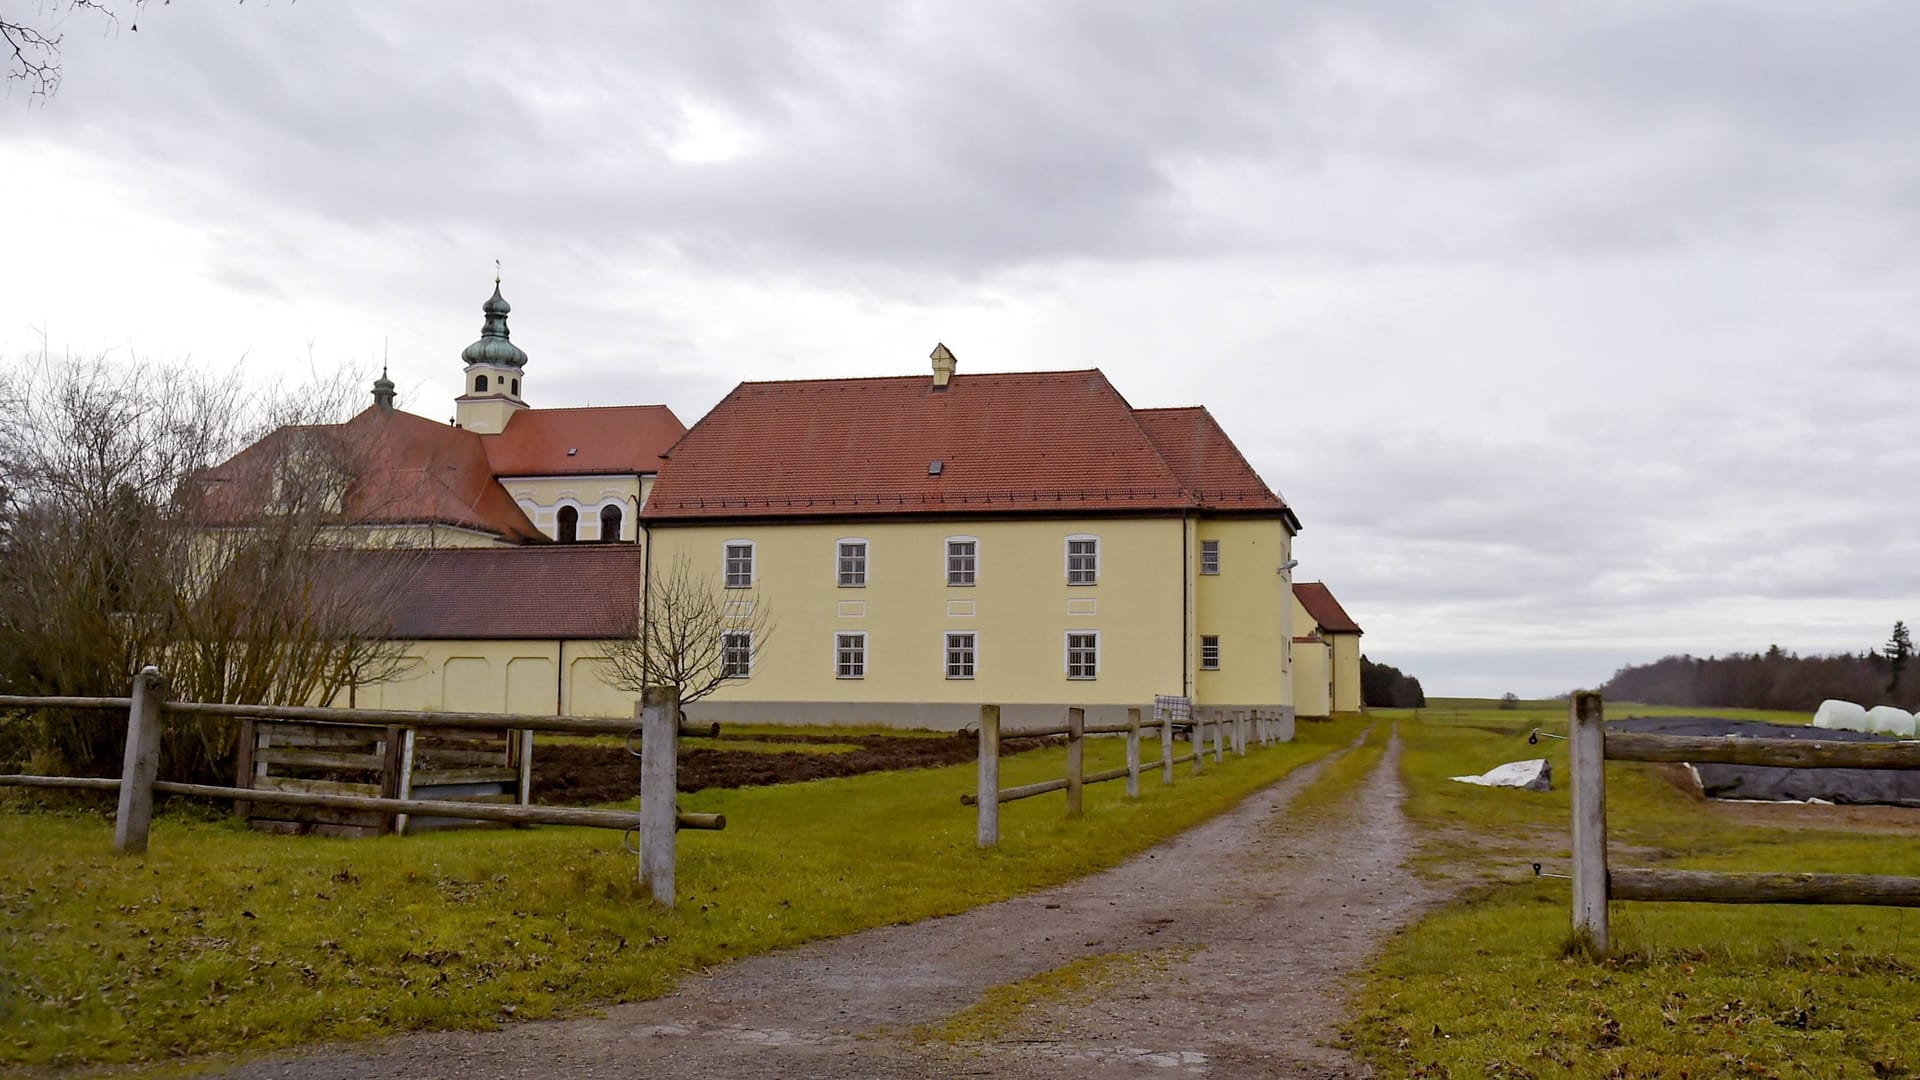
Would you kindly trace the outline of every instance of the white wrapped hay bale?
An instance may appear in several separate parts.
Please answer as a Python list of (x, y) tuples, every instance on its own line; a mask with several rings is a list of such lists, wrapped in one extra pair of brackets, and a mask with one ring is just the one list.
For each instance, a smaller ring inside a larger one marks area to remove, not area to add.
[(1858, 704), (1834, 699), (1829, 699), (1822, 702), (1815, 714), (1813, 722), (1813, 727), (1833, 730), (1870, 731), (1866, 710)]
[(1916, 722), (1914, 714), (1900, 708), (1889, 706), (1878, 706), (1866, 712), (1867, 730), (1873, 733), (1895, 736), (1901, 738), (1912, 738), (1915, 733)]

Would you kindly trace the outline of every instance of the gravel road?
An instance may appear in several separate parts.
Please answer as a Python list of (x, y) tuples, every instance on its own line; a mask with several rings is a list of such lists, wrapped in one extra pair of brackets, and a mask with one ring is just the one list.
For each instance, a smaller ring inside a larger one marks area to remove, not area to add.
[[(1362, 1077), (1372, 1075), (1338, 1046), (1347, 978), (1394, 931), (1437, 900), (1434, 890), (1400, 869), (1414, 842), (1401, 806), (1397, 735), (1381, 761), (1342, 805), (1291, 815), (1286, 806), (1333, 758), (1303, 768), (1230, 812), (1108, 871), (1050, 890), (945, 918), (866, 932), (741, 962), (686, 980), (670, 997), (612, 1008), (599, 1018), (514, 1025), (498, 1032), (425, 1034), (256, 1061), (222, 1074), (229, 1077), (316, 1080), (393, 1076), (477, 1080), (513, 1077), (857, 1078), (878, 1077)], [(1011, 1023), (964, 1029), (960, 1041), (915, 1035), (978, 1002), (982, 993), (1088, 958), (1113, 975), (1020, 1010)], [(1115, 954), (1139, 954), (1145, 961), (1112, 961)]]

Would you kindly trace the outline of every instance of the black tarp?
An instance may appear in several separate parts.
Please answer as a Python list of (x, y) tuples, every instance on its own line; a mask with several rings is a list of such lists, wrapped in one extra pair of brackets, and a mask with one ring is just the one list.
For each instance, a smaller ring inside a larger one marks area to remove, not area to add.
[[(1920, 806), (1920, 770), (1796, 769), (1707, 763), (1694, 765), (1705, 794), (1710, 798), (1782, 801), (1817, 799), (1843, 804), (1891, 804)], [(1641, 717), (1609, 722), (1609, 728), (1626, 731), (1699, 736), (1735, 736), (1840, 741), (1894, 741), (1890, 736), (1723, 718), (1687, 716), (1683, 717)]]

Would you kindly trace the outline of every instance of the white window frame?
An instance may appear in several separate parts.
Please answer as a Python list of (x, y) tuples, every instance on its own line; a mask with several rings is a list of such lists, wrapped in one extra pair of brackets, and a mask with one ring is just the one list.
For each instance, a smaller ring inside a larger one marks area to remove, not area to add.
[[(1221, 667), (1221, 648), (1219, 635), (1200, 635), (1200, 658), (1199, 669), (1203, 671), (1219, 671)], [(1211, 641), (1213, 654), (1211, 664), (1209, 664), (1207, 654), (1209, 641)]]
[[(835, 631), (833, 643), (833, 668), (836, 679), (847, 680), (863, 680), (868, 663), (868, 633), (864, 631)], [(857, 672), (850, 674), (844, 671), (842, 654), (846, 647), (844, 639), (857, 639)]]
[[(1101, 567), (1100, 538), (1093, 534), (1073, 534), (1065, 538), (1064, 549), (1064, 564), (1067, 584), (1071, 586), (1092, 586), (1098, 584)], [(1093, 562), (1090, 579), (1085, 580), (1075, 580), (1074, 556), (1073, 547), (1074, 543), (1091, 543)]]
[[(1097, 679), (1100, 666), (1100, 634), (1098, 630), (1075, 629), (1066, 631), (1063, 637), (1064, 667), (1067, 678), (1074, 681), (1092, 681)], [(1093, 660), (1091, 673), (1078, 675), (1074, 674), (1073, 654), (1075, 650), (1073, 642), (1074, 637), (1091, 637)]]
[[(866, 586), (871, 567), (871, 542), (863, 537), (841, 537), (834, 542), (833, 553), (833, 566), (837, 588), (862, 588)], [(846, 573), (842, 563), (846, 557), (842, 551), (842, 545), (857, 544), (861, 545), (859, 578), (858, 582), (850, 582), (846, 580)]]
[[(947, 587), (973, 587), (977, 585), (979, 576), (981, 543), (978, 537), (964, 535), (948, 536), (943, 543), (943, 573)], [(951, 546), (957, 543), (968, 543), (972, 545), (970, 581), (956, 582), (954, 578), (954, 554)]]
[[(942, 648), (940, 658), (941, 668), (947, 680), (966, 681), (976, 679), (980, 668), (979, 641), (979, 633), (975, 631), (943, 631)], [(969, 639), (968, 651), (971, 655), (970, 672), (966, 674), (954, 674), (950, 655), (954, 648), (952, 644), (953, 638), (963, 637)]]
[[(731, 539), (723, 542), (722, 555), (723, 582), (726, 588), (733, 589), (753, 588), (757, 583), (757, 542), (744, 539)], [(747, 580), (743, 583), (735, 583), (731, 565), (731, 550), (736, 547), (745, 547), (747, 551)]]
[[(722, 678), (743, 680), (751, 677), (755, 655), (754, 636), (752, 630), (725, 630), (721, 636), (721, 658)], [(728, 661), (729, 638), (746, 638), (746, 661), (744, 665), (737, 668)]]
[[(1215, 576), (1220, 573), (1220, 540), (1200, 540), (1200, 552), (1199, 571), (1200, 575)], [(1211, 548), (1211, 567), (1209, 570), (1209, 548)]]

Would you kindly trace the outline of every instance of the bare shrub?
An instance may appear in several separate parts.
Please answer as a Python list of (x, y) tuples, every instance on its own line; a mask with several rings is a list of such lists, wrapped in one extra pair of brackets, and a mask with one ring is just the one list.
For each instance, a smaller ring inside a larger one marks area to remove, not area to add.
[[(398, 646), (385, 640), (386, 599), (376, 590), (328, 587), (337, 549), (347, 541), (343, 494), (358, 478), (354, 448), (311, 426), (261, 458), (261, 467), (214, 483), (208, 470), (283, 425), (334, 422), (347, 414), (349, 380), (330, 378), (313, 387), (253, 389), (233, 374), (208, 374), (185, 365), (50, 358), (45, 353), (0, 379), (0, 685), (23, 694), (124, 696), (133, 673), (146, 663), (160, 666), (176, 699), (301, 705), (323, 699), (346, 684), (382, 677), (398, 662)], [(91, 773), (114, 769), (122, 750), (124, 718), (96, 712), (45, 712), (31, 719), (28, 741), (38, 767)], [(215, 779), (232, 748), (233, 724), (216, 718), (172, 716), (163, 743), (163, 772), (172, 776)]]

